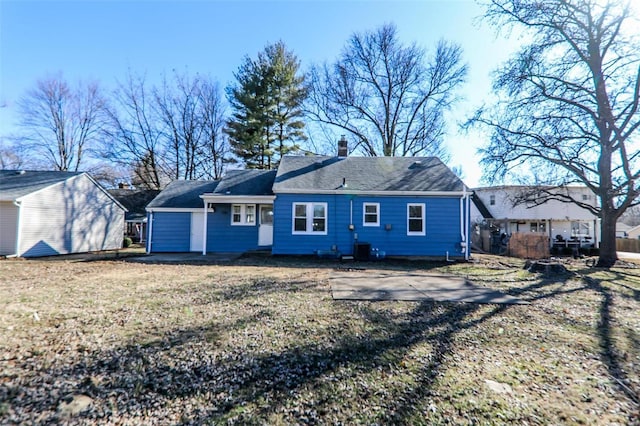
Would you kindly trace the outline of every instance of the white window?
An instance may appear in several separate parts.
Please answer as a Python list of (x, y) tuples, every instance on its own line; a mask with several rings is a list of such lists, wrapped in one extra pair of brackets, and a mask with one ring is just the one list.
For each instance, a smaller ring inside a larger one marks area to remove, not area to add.
[(538, 232), (542, 233), (546, 232), (546, 223), (544, 222), (531, 222), (530, 225), (530, 232)]
[(380, 226), (379, 215), (379, 203), (363, 203), (363, 226)]
[(327, 203), (293, 203), (293, 215), (292, 234), (310, 234), (327, 235)]
[(251, 226), (255, 225), (256, 216), (255, 213), (255, 205), (251, 204), (232, 204), (231, 224), (237, 226)]
[(407, 235), (425, 235), (425, 204), (407, 204)]
[(588, 222), (584, 222), (574, 221), (571, 224), (571, 235), (575, 237), (580, 237), (589, 236), (590, 234), (590, 227)]

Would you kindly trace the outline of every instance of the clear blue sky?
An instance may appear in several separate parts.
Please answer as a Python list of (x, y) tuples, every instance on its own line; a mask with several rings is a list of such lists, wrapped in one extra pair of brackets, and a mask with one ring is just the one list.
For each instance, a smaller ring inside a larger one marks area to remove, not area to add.
[(305, 69), (313, 63), (334, 60), (350, 35), (356, 31), (370, 30), (390, 21), (396, 24), (401, 38), (408, 43), (414, 41), (429, 50), (441, 37), (461, 44), (470, 69), (469, 81), (461, 93), (466, 97), (451, 116), (447, 141), (453, 156), (452, 165), (462, 165), (466, 184), (476, 186), (480, 175), (475, 150), (482, 141), (480, 135), (459, 135), (454, 122), (462, 120), (490, 95), (490, 71), (506, 58), (514, 43), (494, 36), (493, 30), (476, 22), (482, 10), (473, 0), (371, 1), (209, 1), (60, 1), (0, 0), (0, 106), (0, 136), (11, 132), (15, 122), (15, 103), (38, 79), (61, 72), (70, 83), (81, 80), (98, 80), (106, 90), (113, 88), (117, 79), (123, 80), (129, 67), (134, 73), (146, 73), (150, 82), (158, 81), (163, 73), (175, 69), (212, 75), (224, 86), (233, 81), (233, 74), (245, 55), (255, 56), (266, 44), (282, 39), (299, 57)]

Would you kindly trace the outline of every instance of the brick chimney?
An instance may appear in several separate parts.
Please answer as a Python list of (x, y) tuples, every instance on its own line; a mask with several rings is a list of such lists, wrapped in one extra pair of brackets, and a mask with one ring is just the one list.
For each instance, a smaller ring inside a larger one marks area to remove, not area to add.
[(347, 157), (348, 155), (348, 149), (347, 140), (345, 136), (346, 135), (342, 135), (340, 140), (338, 142), (338, 157)]

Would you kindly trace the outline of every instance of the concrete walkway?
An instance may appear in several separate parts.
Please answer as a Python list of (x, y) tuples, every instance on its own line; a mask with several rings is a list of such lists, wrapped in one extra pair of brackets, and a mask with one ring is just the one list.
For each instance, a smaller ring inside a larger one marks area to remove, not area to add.
[(330, 281), (333, 298), (337, 300), (389, 300), (418, 301), (425, 300), (493, 304), (527, 304), (529, 303), (498, 291), (478, 286), (461, 277), (399, 271), (376, 271), (358, 270), (356, 271), (334, 271), (330, 277)]
[(626, 252), (622, 252), (618, 251), (617, 254), (619, 259), (636, 260), (640, 260), (640, 253)]

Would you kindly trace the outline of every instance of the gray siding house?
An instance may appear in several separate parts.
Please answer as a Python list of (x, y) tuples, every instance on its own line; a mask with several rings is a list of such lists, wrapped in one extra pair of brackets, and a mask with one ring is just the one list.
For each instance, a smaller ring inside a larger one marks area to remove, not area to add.
[(120, 248), (122, 244), (125, 208), (119, 203), (101, 186), (86, 173), (77, 172), (0, 170), (0, 255), (7, 256), (33, 257), (116, 249)]

